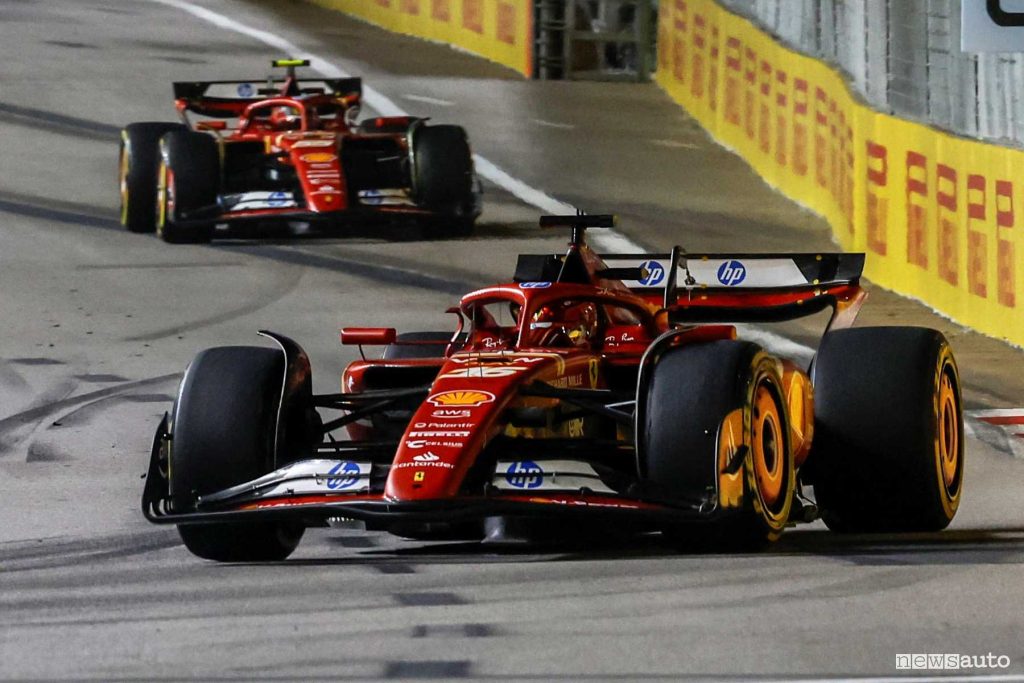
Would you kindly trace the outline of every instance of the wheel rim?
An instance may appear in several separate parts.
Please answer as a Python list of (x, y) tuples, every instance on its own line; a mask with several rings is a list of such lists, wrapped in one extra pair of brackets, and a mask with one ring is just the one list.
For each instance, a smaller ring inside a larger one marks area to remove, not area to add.
[(950, 496), (954, 495), (958, 486), (958, 474), (960, 462), (960, 450), (961, 446), (960, 423), (956, 389), (952, 375), (948, 367), (944, 367), (941, 373), (939, 388), (938, 407), (938, 455), (943, 481), (947, 492)]
[(767, 382), (762, 382), (756, 389), (754, 398), (751, 440), (753, 461), (758, 490), (762, 499), (767, 506), (774, 507), (784, 493), (785, 477), (785, 445), (778, 405)]
[(120, 208), (121, 224), (126, 225), (128, 221), (128, 201), (129, 203), (128, 188), (129, 158), (127, 144), (122, 142), (120, 153), (119, 166), (119, 180)]
[(172, 170), (167, 167), (165, 163), (161, 162), (158, 173), (157, 198), (157, 224), (158, 232), (162, 235), (168, 220), (172, 218), (174, 214), (175, 197), (174, 196), (174, 175)]

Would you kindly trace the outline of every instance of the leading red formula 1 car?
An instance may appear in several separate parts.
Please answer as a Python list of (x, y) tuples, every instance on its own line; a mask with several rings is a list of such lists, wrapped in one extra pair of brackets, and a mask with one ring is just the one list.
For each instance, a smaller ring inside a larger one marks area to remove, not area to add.
[[(585, 228), (611, 225), (610, 216), (543, 217), (542, 225), (571, 226), (573, 238), (565, 255), (521, 256), (513, 282), (471, 292), (449, 311), (459, 320), (454, 332), (397, 334), (392, 328), (343, 328), (342, 344), (384, 345), (383, 357), (352, 362), (343, 373), (341, 394), (312, 395), (310, 360), (293, 340), (265, 331), (279, 348), (226, 347), (203, 350), (188, 367), (173, 408), (156, 433), (143, 500), (144, 513), (152, 522), (176, 524), (187, 547), (200, 557), (224, 561), (282, 559), (293, 551), (305, 528), (341, 518), (365, 521), (366, 527), (424, 539), (438, 533), (479, 539), (492, 520), (590, 523), (640, 532), (661, 531), (682, 542), (712, 537), (728, 545), (747, 548), (778, 538), (787, 524), (822, 517), (836, 531), (942, 530), (958, 510), (963, 478), (962, 414), (957, 364), (941, 332), (907, 327), (850, 328), (866, 294), (859, 286), (863, 254), (689, 255), (676, 247), (668, 254), (597, 255), (584, 243)], [(809, 372), (737, 336), (735, 322), (771, 322), (803, 316), (832, 307), (833, 313)], [(803, 490), (812, 483), (815, 502)]]
[[(130, 124), (122, 131), (119, 170), (122, 224), (134, 232), (157, 232), (166, 242), (209, 242), (217, 224), (233, 225), (256, 222), (294, 222), (346, 224), (386, 221), (416, 222), (430, 235), (461, 235), (469, 233), (482, 208), (467, 133), (459, 126), (427, 124), (423, 118), (387, 117), (358, 121), (362, 89), (360, 78), (299, 80), (294, 69), (310, 64), (304, 60), (276, 60), (272, 65), (288, 69), (284, 80), (174, 82), (176, 107), (184, 123), (143, 122)], [(189, 114), (207, 117), (193, 122)]]

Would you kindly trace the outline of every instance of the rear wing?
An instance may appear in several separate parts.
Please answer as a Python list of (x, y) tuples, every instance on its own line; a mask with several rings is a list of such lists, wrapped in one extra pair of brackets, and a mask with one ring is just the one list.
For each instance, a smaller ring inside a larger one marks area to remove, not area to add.
[[(716, 253), (689, 254), (676, 247), (669, 253), (599, 254), (605, 268), (570, 280), (578, 282), (608, 279), (619, 280), (634, 293), (667, 310), (671, 322), (777, 322), (806, 316), (830, 307), (839, 312), (849, 309), (853, 315), (864, 295), (859, 285), (866, 257), (861, 253), (733, 254)], [(564, 257), (549, 255), (520, 255), (514, 279), (518, 282), (566, 280), (563, 270)]]
[(600, 256), (611, 271), (622, 272), (628, 269), (637, 269), (642, 277), (621, 280), (631, 291), (664, 306), (674, 322), (773, 322), (805, 316), (859, 295), (865, 257), (863, 253), (694, 254), (684, 253), (677, 247), (667, 254), (609, 254)]
[(807, 316), (829, 307), (834, 309), (829, 328), (851, 325), (866, 295), (859, 285), (865, 262), (864, 253), (721, 253), (689, 254), (676, 245), (669, 253), (595, 254), (586, 246), (584, 236), (587, 228), (612, 227), (616, 224), (615, 215), (541, 216), (540, 227), (566, 227), (571, 229), (571, 241), (567, 255), (520, 255), (514, 277), (515, 282), (556, 282), (608, 286), (608, 281), (617, 281), (641, 297), (663, 308), (672, 323), (707, 322), (777, 322)]
[(203, 116), (218, 118), (232, 118), (240, 116), (247, 106), (259, 100), (280, 96), (325, 95), (342, 98), (354, 95), (360, 99), (362, 94), (362, 79), (357, 77), (334, 79), (302, 79), (291, 81), (284, 79), (225, 80), (173, 82), (174, 97), (183, 108)]

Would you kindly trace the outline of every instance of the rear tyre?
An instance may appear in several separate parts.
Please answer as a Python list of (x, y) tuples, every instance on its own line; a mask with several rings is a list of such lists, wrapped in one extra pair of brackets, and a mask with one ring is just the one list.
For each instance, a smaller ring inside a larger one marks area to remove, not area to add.
[(196, 211), (214, 205), (217, 200), (220, 184), (220, 159), (216, 141), (209, 135), (187, 131), (173, 131), (160, 138), (160, 157), (157, 180), (157, 199), (156, 228), (160, 238), (169, 243), (204, 243), (211, 241), (215, 222), (196, 217)]
[[(257, 347), (219, 347), (200, 352), (188, 368), (172, 412), (170, 470), (170, 495), (175, 512), (194, 511), (197, 497), (255, 479), (273, 469), (275, 429), (284, 371), (283, 355), (277, 350)], [(178, 529), (185, 546), (198, 557), (225, 562), (283, 560), (295, 549), (304, 532), (303, 526), (282, 522), (178, 525)]]
[(417, 201), (423, 206), (435, 212), (437, 216), (428, 221), (430, 230), (434, 235), (455, 236), (466, 236), (471, 234), (476, 216), (475, 203), (473, 192), (473, 162), (467, 134), (463, 127), (448, 125), (422, 126), (415, 131), (413, 138), (414, 170), (414, 185)]
[(747, 454), (743, 462), (743, 494), (734, 509), (723, 510), (718, 520), (664, 529), (665, 535), (684, 547), (712, 545), (727, 549), (754, 549), (780, 537), (790, 514), (795, 487), (795, 468), (788, 435), (788, 423), (777, 364), (754, 343), (734, 341), (720, 341), (669, 350), (658, 359), (646, 387), (641, 390), (644, 409), (638, 444), (643, 475), (654, 497), (679, 504), (721, 504), (721, 500), (707, 500), (708, 491), (719, 491), (718, 477), (722, 467), (718, 436), (730, 415), (741, 410), (744, 419), (733, 420), (738, 427), (735, 446), (747, 445)]
[(153, 233), (156, 227), (157, 176), (160, 156), (159, 149), (160, 138), (166, 133), (186, 129), (182, 124), (159, 122), (142, 122), (130, 124), (122, 129), (119, 154), (120, 223), (130, 231), (138, 233)]
[(947, 527), (957, 511), (962, 491), (964, 460), (963, 419), (958, 369), (949, 344), (940, 332), (925, 328), (885, 327), (838, 330), (824, 336), (811, 370), (815, 393), (815, 423), (813, 449), (808, 459), (808, 474), (827, 527), (838, 532), (891, 532), (936, 531)]

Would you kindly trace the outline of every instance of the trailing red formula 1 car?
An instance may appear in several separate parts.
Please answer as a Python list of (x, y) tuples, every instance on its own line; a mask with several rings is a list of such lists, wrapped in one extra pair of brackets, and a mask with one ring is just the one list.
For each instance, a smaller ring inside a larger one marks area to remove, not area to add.
[[(185, 82), (174, 83), (176, 107), (184, 123), (147, 122), (130, 124), (122, 130), (119, 171), (122, 224), (134, 232), (157, 232), (166, 242), (209, 242), (217, 224), (233, 225), (248, 222), (302, 222), (336, 224), (378, 221), (416, 222), (430, 235), (467, 235), (481, 211), (479, 185), (474, 175), (471, 152), (465, 129), (450, 125), (428, 125), (424, 118), (386, 117), (357, 122), (362, 89), (359, 78), (299, 80), (294, 68), (309, 65), (305, 60), (276, 60), (272, 65), (288, 69), (284, 80)], [(189, 113), (209, 118), (192, 122)]]
[[(449, 311), (459, 320), (455, 331), (397, 334), (392, 328), (343, 328), (342, 344), (384, 345), (383, 357), (352, 362), (342, 374), (342, 394), (312, 395), (310, 361), (295, 341), (264, 331), (279, 348), (226, 347), (203, 350), (188, 368), (173, 409), (156, 433), (143, 500), (144, 514), (155, 523), (176, 523), (187, 547), (201, 557), (224, 561), (281, 559), (294, 550), (305, 528), (340, 518), (363, 520), (367, 527), (423, 539), (439, 533), (479, 539), (488, 520), (590, 523), (640, 532), (661, 531), (680, 541), (712, 538), (744, 548), (776, 539), (787, 524), (822, 517), (831, 529), (850, 532), (940, 530), (952, 520), (960, 501), (964, 461), (960, 386), (954, 357), (942, 333), (918, 327), (850, 328), (866, 294), (859, 286), (863, 254), (688, 255), (676, 247), (669, 254), (597, 255), (584, 243), (585, 228), (611, 225), (609, 216), (543, 217), (542, 225), (570, 226), (574, 234), (566, 255), (521, 256), (513, 282), (471, 292)], [(830, 308), (834, 311), (809, 372), (738, 337), (734, 323), (784, 321)], [(803, 489), (811, 483), (816, 502)]]

